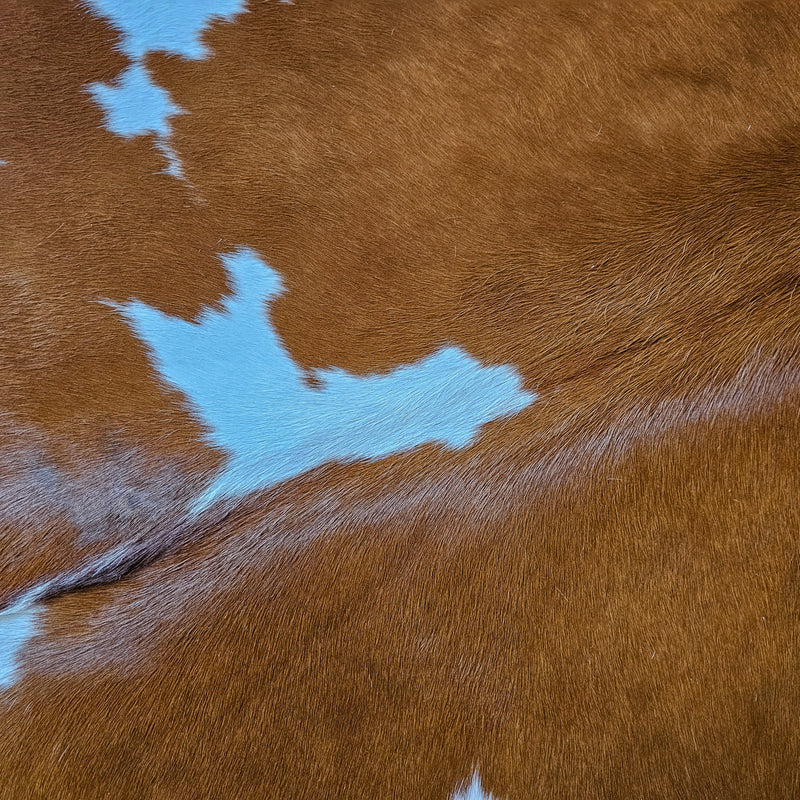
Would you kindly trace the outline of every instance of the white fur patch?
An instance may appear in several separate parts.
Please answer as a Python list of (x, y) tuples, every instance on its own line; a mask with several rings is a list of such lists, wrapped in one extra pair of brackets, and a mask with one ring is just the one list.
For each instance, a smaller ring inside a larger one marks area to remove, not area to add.
[(463, 785), (451, 796), (451, 800), (495, 800), (494, 796), (488, 793), (484, 792), (478, 773), (474, 772), (469, 785)]

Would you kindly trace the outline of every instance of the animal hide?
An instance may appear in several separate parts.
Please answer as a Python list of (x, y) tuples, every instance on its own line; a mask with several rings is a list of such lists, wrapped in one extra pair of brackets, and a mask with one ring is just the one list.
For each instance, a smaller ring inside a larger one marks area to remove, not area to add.
[(800, 6), (779, 0), (426, 0), (4, 0), (0, 15), (0, 798), (12, 800), (429, 799), (797, 798), (800, 794), (800, 502), (800, 224)]

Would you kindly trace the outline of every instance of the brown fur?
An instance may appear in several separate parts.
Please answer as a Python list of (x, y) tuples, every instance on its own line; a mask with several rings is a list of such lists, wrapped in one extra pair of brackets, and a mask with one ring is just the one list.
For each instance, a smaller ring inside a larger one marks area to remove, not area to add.
[[(0, 599), (8, 601), (38, 581), (79, 568), (118, 545), (144, 555), (95, 588), (59, 595), (47, 603), (46, 631), (27, 647), (25, 676), (0, 703), (0, 798), (446, 798), (477, 768), (485, 788), (498, 798), (800, 797), (799, 414), (800, 11), (793, 2), (449, 2), (258, 2), (234, 24), (215, 26), (205, 37), (215, 56), (199, 63), (153, 54), (147, 64), (188, 113), (173, 120), (189, 186), (159, 173), (163, 163), (147, 139), (124, 140), (107, 132), (82, 86), (114, 77), (124, 65), (111, 30), (70, 3), (11, 0), (0, 18), (0, 207), (2, 211)], [(261, 252), (290, 290), (274, 304), (273, 320), (294, 359), (308, 367), (335, 365), (360, 374), (408, 363), (451, 341), (488, 363), (513, 363), (541, 399), (515, 418), (487, 425), (475, 446), (455, 454), (429, 446), (375, 463), (324, 467), (181, 528), (175, 512), (220, 465), (178, 396), (159, 387), (139, 340), (97, 300), (137, 298), (188, 319), (227, 290), (216, 254), (244, 242)]]

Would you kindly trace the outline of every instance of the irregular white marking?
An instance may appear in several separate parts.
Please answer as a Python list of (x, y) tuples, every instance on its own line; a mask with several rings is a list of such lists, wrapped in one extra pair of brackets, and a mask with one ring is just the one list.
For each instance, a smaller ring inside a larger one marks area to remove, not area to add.
[(20, 652), (24, 645), (37, 633), (37, 619), (41, 611), (39, 607), (26, 603), (16, 603), (0, 613), (0, 691), (10, 688), (20, 676), (20, 670), (18, 662)]
[(107, 128), (118, 135), (127, 138), (149, 134), (153, 134), (162, 139), (168, 138), (172, 130), (168, 119), (177, 114), (184, 113), (182, 109), (173, 102), (168, 92), (153, 82), (149, 73), (141, 64), (133, 64), (118, 75), (113, 85), (98, 82), (87, 85), (88, 91), (105, 112)]
[(122, 33), (121, 49), (133, 61), (141, 60), (147, 53), (160, 51), (194, 60), (206, 58), (210, 53), (200, 39), (205, 28), (218, 21), (230, 21), (245, 10), (246, 0), (131, 0), (85, 0), (86, 4), (99, 16), (106, 18), (112, 26)]
[(179, 156), (167, 139), (162, 140), (160, 139), (156, 141), (156, 147), (166, 159), (168, 165), (163, 169), (164, 173), (168, 174), (180, 180), (186, 181), (185, 173)]
[(216, 21), (230, 21), (245, 9), (245, 0), (85, 0), (87, 6), (97, 15), (103, 17), (122, 34), (121, 48), (133, 63), (118, 76), (114, 84), (94, 83), (87, 87), (93, 98), (104, 111), (106, 128), (125, 138), (143, 135), (156, 135), (156, 148), (167, 158), (166, 172), (182, 180), (184, 175), (180, 159), (169, 141), (171, 133), (170, 117), (183, 112), (166, 90), (154, 83), (143, 64), (144, 57), (150, 52), (164, 52), (194, 60), (206, 58), (211, 54), (202, 42), (201, 36), (206, 27)]
[(313, 371), (318, 387), (310, 387), (302, 370), (292, 360), (267, 316), (265, 303), (282, 293), (281, 277), (248, 248), (221, 257), (234, 285), (233, 295), (223, 300), (221, 312), (206, 307), (194, 323), (166, 315), (136, 299), (116, 307), (149, 349), (153, 363), (167, 383), (184, 393), (199, 419), (207, 426), (209, 441), (230, 455), (225, 470), (198, 499), (191, 510), (198, 513), (220, 498), (242, 495), (276, 484), (328, 462), (375, 460), (431, 442), (459, 450), (471, 443), (484, 423), (519, 412), (533, 402), (536, 396), (522, 389), (522, 380), (511, 365), (484, 366), (458, 347), (446, 347), (413, 364), (399, 367), (388, 373), (356, 376), (337, 368)]
[(469, 786), (462, 786), (451, 796), (451, 800), (494, 800), (494, 796), (483, 791), (478, 773), (474, 772)]

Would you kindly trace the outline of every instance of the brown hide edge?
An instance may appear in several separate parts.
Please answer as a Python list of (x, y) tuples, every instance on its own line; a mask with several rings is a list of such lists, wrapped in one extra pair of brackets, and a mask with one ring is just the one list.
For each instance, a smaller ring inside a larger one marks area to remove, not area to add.
[(44, 635), (29, 646), (27, 675), (0, 706), (0, 796), (12, 798), (446, 798), (476, 767), (495, 798), (796, 797), (800, 792), (797, 569), (798, 491), (798, 130), (800, 15), (793, 3), (354, 3), (295, 4), (263, 3), (206, 36), (215, 56), (199, 63), (152, 55), (147, 64), (189, 114), (175, 118), (175, 143), (191, 186), (157, 173), (164, 165), (147, 140), (124, 141), (106, 132), (81, 86), (119, 72), (111, 33), (79, 10), (53, 3), (9, 4), (0, 32), (7, 61), (0, 140), (4, 269), (4, 450), (32, 454), (3, 468), (24, 487), (49, 480), (60, 486), (42, 519), (23, 502), (21, 519), (0, 529), (2, 591), (10, 592), (120, 541), (162, 541), (176, 523), (171, 511), (219, 465), (176, 395), (159, 388), (138, 342), (97, 300), (136, 297), (187, 319), (227, 289), (215, 254), (238, 244), (252, 245), (283, 277), (289, 291), (275, 305), (275, 324), (297, 362), (367, 372), (409, 362), (450, 341), (487, 361), (514, 363), (542, 399), (510, 422), (490, 424), (475, 447), (454, 455), (428, 447), (372, 465), (328, 466), (199, 521), (191, 542), (120, 582), (49, 602)]

